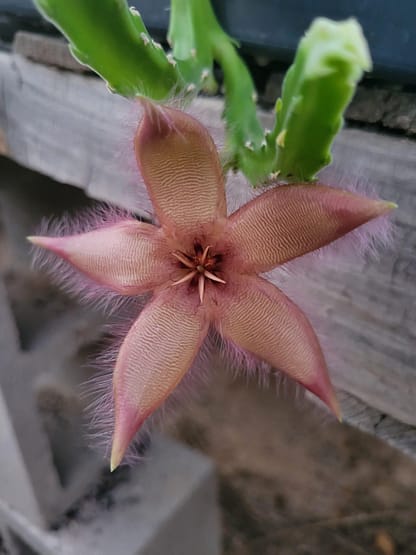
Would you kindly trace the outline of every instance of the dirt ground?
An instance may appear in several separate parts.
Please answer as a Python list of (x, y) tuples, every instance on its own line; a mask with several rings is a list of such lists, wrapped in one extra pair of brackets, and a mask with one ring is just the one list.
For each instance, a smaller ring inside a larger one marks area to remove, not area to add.
[(217, 464), (219, 475), (219, 493), (222, 512), (225, 555), (416, 555), (416, 462), (374, 438), (325, 417), (305, 402), (295, 403), (287, 397), (277, 396), (275, 390), (259, 388), (257, 383), (235, 379), (218, 372), (208, 390), (198, 401), (185, 406), (168, 428), (169, 432), (180, 440), (212, 457)]

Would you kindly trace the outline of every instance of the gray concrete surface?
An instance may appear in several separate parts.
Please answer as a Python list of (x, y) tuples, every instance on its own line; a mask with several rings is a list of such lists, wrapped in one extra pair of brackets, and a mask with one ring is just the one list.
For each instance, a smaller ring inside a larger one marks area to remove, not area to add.
[(88, 449), (83, 414), (83, 406), (79, 399), (79, 383), (85, 373), (79, 367), (85, 363), (81, 352), (99, 337), (101, 318), (74, 305), (52, 288), (46, 279), (31, 271), (31, 258), (25, 237), (35, 229), (51, 207), (42, 177), (20, 169), (4, 162), (1, 166), (0, 207), (1, 223), (0, 252), (0, 423), (0, 498), (37, 525), (50, 524), (60, 517), (97, 480), (104, 463), (100, 456)]
[[(0, 498), (19, 511), (35, 524), (51, 523), (95, 482), (103, 465), (101, 458), (88, 449), (82, 428), (81, 406), (76, 401), (75, 393), (71, 383), (71, 358), (91, 334), (91, 322), (81, 311), (74, 311), (57, 321), (48, 341), (28, 351), (22, 351), (19, 347), (14, 318), (9, 305), (9, 299), (4, 285), (0, 282), (0, 423)], [(50, 410), (43, 414), (40, 401), (50, 406)], [(64, 452), (71, 453), (70, 459), (63, 456)], [(60, 407), (53, 414), (52, 405)], [(75, 363), (72, 369), (76, 371)]]
[[(216, 485), (214, 467), (208, 458), (165, 438), (156, 438), (146, 455), (145, 461), (130, 470), (127, 476), (108, 493), (107, 503), (103, 505), (90, 499), (80, 506), (77, 516), (56, 531), (46, 531), (35, 525), (19, 512), (10, 508), (4, 501), (0, 501), (0, 519), (13, 545), (12, 555), (121, 555), (220, 555), (220, 526), (216, 495)], [(26, 543), (31, 551), (24, 551)]]

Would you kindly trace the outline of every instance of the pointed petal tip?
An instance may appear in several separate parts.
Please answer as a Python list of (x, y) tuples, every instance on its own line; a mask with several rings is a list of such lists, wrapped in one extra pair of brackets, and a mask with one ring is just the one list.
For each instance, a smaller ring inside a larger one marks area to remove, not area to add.
[(68, 254), (67, 251), (67, 245), (68, 245), (66, 237), (60, 237), (38, 236), (29, 236), (25, 238), (33, 245), (41, 248), (46, 249), (61, 257), (66, 258)]
[(383, 201), (386, 208), (386, 211), (390, 211), (398, 208), (398, 204), (394, 202), (387, 201)]
[(38, 246), (43, 246), (43, 239), (45, 239), (44, 237), (36, 236), (27, 236), (26, 239), (32, 244)]
[(395, 203), (390, 201), (380, 200), (374, 200), (370, 202), (372, 202), (374, 213), (373, 217), (378, 217), (387, 214), (393, 210), (397, 209), (398, 205)]
[(110, 471), (112, 472), (119, 467), (127, 451), (130, 444), (138, 430), (142, 421), (138, 422), (135, 410), (126, 406), (120, 411), (115, 410), (119, 417), (116, 417), (110, 459)]
[(26, 239), (32, 244), (38, 247), (44, 248), (52, 250), (56, 250), (56, 245), (57, 239), (52, 237), (40, 236), (27, 236)]
[(321, 399), (325, 404), (329, 410), (335, 417), (342, 424), (342, 414), (340, 404), (333, 386), (328, 376), (324, 377), (324, 381), (321, 381), (323, 376), (322, 375), (317, 383), (318, 387), (311, 388), (311, 391)]
[(124, 453), (115, 451), (114, 446), (113, 447), (110, 462), (110, 471), (111, 473), (115, 471), (119, 466), (121, 463)]
[[(174, 125), (171, 115), (172, 114), (172, 110), (165, 106), (159, 105), (147, 98), (143, 98), (140, 100), (143, 110), (143, 116), (137, 132), (143, 135), (144, 140), (154, 137), (161, 136), (165, 136), (170, 133)], [(137, 141), (138, 137), (136, 133), (136, 146), (140, 146), (140, 141)]]
[(110, 471), (113, 472), (119, 467), (125, 455), (132, 438), (132, 433), (128, 430), (117, 430), (117, 426), (113, 438), (110, 461)]
[(142, 96), (138, 99), (144, 111), (150, 113), (155, 113), (157, 110), (158, 104), (152, 100), (147, 97)]
[[(339, 423), (343, 423), (343, 418), (341, 408), (338, 399), (334, 390), (329, 383), (330, 391), (323, 391), (321, 387), (317, 389), (316, 387), (308, 388), (319, 401), (323, 403), (323, 408), (329, 411), (336, 419)], [(325, 390), (328, 386), (328, 383), (325, 388)]]
[(321, 400), (340, 423), (343, 421), (341, 408), (334, 388), (332, 384), (326, 369), (324, 371), (319, 373), (314, 384), (307, 387), (313, 394)]
[(142, 107), (145, 116), (146, 115), (150, 115), (155, 112), (155, 107), (154, 103), (147, 98), (145, 97), (140, 97), (138, 100)]
[(339, 423), (343, 423), (343, 419), (340, 405), (336, 395), (334, 391), (332, 391), (328, 399), (327, 404), (330, 409), (339, 422)]

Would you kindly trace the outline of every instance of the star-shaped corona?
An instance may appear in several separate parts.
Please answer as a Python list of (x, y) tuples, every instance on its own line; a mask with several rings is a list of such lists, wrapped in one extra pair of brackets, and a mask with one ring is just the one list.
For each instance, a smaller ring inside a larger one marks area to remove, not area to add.
[(319, 184), (285, 184), (270, 189), (227, 216), (223, 171), (214, 143), (206, 129), (194, 118), (181, 111), (145, 101), (143, 116), (134, 139), (136, 158), (154, 208), (156, 224), (140, 222), (133, 218), (84, 233), (62, 237), (30, 237), (31, 242), (58, 255), (94, 281), (123, 295), (139, 295), (152, 291), (152, 297), (126, 335), (119, 351), (113, 374), (114, 411), (115, 417), (110, 468), (119, 466), (130, 443), (144, 422), (163, 402), (181, 381), (191, 366), (210, 329), (214, 329), (227, 341), (260, 360), (278, 369), (316, 395), (340, 418), (339, 408), (319, 342), (306, 316), (288, 297), (261, 275), (275, 267), (327, 245), (359, 226), (390, 211), (394, 205)]
[(210, 280), (217, 283), (227, 283), (216, 274), (220, 271), (220, 266), (222, 258), (222, 254), (209, 255), (210, 244), (203, 249), (200, 243), (197, 240), (194, 244), (194, 251), (190, 255), (185, 253), (177, 252), (171, 253), (180, 263), (182, 268), (188, 270), (185, 275), (172, 284), (177, 285), (183, 283), (190, 282), (190, 285), (197, 283), (200, 301), (203, 302), (205, 289), (205, 280)]

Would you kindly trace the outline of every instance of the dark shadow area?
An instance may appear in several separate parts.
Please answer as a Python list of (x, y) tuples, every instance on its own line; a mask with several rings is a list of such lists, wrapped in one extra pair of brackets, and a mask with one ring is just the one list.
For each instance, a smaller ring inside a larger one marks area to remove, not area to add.
[(43, 555), (39, 552), (33, 550), (22, 538), (16, 534), (14, 532), (10, 531), (10, 535), (13, 542), (14, 546), (17, 550), (18, 555)]

